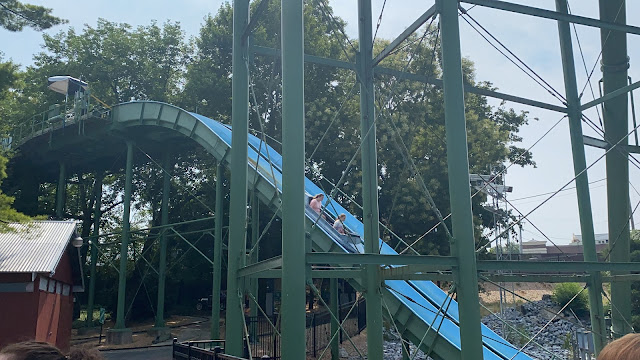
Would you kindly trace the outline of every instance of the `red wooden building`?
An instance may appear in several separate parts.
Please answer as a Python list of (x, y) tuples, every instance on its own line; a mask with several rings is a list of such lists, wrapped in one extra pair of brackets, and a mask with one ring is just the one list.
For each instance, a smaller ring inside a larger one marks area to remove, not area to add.
[[(73, 312), (73, 292), (84, 291), (82, 271), (80, 263), (79, 249), (73, 246), (76, 235), (76, 223), (71, 221), (36, 221), (26, 224), (9, 224), (16, 231), (0, 233), (0, 348), (8, 344), (26, 340), (47, 341), (65, 351), (69, 349)], [(81, 245), (77, 238), (76, 245)]]

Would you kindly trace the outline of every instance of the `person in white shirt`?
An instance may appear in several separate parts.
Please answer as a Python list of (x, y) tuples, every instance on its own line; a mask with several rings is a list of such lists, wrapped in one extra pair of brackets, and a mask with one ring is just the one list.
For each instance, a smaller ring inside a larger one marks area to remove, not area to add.
[(333, 225), (333, 228), (339, 233), (344, 235), (346, 232), (343, 223), (346, 219), (346, 215), (343, 213), (338, 216)]

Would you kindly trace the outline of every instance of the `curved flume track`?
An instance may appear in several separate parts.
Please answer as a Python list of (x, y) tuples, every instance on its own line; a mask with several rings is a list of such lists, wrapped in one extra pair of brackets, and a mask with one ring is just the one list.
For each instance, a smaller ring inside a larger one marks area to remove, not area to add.
[[(405, 338), (411, 341), (434, 358), (450, 360), (460, 358), (460, 346), (458, 303), (447, 300), (447, 294), (430, 281), (386, 280), (382, 292), (385, 307), (382, 311), (395, 325)], [(145, 101), (121, 104), (112, 109), (111, 126), (115, 128), (146, 126), (156, 126), (176, 131), (192, 139), (202, 146), (219, 161), (229, 167), (231, 142), (231, 127), (198, 114), (187, 112), (169, 104)], [(280, 213), (280, 194), (282, 190), (282, 156), (256, 137), (249, 134), (249, 141), (247, 165), (249, 170), (248, 187), (256, 192), (259, 198), (275, 212)], [(307, 208), (305, 228), (311, 239), (314, 251), (324, 252), (353, 252), (358, 250), (347, 242), (326, 221), (317, 219), (317, 215)], [(532, 358), (519, 351), (519, 347), (510, 344), (482, 324), (483, 350), (484, 359), (511, 359), (526, 360)], [(326, 194), (325, 203), (331, 201), (325, 209), (330, 215), (346, 214), (345, 226), (359, 236), (363, 236), (363, 223), (335, 202), (330, 200)], [(305, 178), (305, 190), (308, 195), (323, 193), (322, 189), (309, 180)], [(381, 254), (397, 254), (392, 248), (380, 240)], [(358, 279), (349, 279), (356, 288), (363, 288)]]

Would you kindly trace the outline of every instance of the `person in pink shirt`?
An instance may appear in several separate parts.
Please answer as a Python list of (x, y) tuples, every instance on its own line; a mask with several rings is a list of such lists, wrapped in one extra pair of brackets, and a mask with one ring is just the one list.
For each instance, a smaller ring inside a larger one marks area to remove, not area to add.
[(314, 196), (313, 196), (309, 204), (309, 205), (316, 213), (321, 214), (322, 204), (322, 202), (324, 198), (324, 194), (318, 194)]

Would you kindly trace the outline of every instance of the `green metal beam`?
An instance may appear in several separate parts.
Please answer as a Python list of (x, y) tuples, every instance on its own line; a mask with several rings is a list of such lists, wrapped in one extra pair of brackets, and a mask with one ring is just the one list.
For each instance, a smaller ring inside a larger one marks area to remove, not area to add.
[[(166, 272), (167, 240), (166, 231), (162, 228), (160, 238), (160, 246), (158, 279), (157, 310), (154, 328), (165, 328), (164, 314), (165, 292)], [(172, 167), (171, 155), (168, 151), (163, 154), (163, 188), (161, 208), (161, 225), (166, 226), (169, 221), (169, 200), (171, 181), (171, 175), (170, 170)]]
[(446, 256), (424, 255), (400, 255), (372, 254), (327, 253), (325, 252), (314, 252), (307, 255), (307, 264), (359, 264), (366, 265), (370, 264), (381, 265), (414, 265), (439, 266), (433, 270), (449, 270), (457, 264), (455, 257)]
[[(567, 108), (560, 106), (551, 104), (485, 89), (476, 87), (466, 83), (464, 86), (465, 91), (472, 93), (522, 104), (541, 108), (562, 113), (567, 113)], [(402, 71), (379, 66), (374, 67), (374, 73), (393, 76), (399, 79), (404, 79), (433, 85), (442, 89), (442, 80), (419, 74), (414, 74)], [(309, 55), (305, 55), (305, 62), (322, 65), (352, 70), (356, 70), (355, 65), (349, 62)], [(257, 54), (277, 57), (281, 56), (280, 50), (257, 46), (253, 46), (252, 51)]]
[[(256, 264), (259, 260), (259, 249), (260, 247), (258, 243), (259, 239), (260, 226), (259, 209), (259, 204), (260, 202), (257, 194), (257, 190), (252, 191), (251, 204), (251, 242), (248, 248), (253, 250), (247, 259), (247, 264)], [(248, 281), (248, 292), (256, 298), (259, 298), (259, 286), (257, 278), (250, 278)], [(253, 317), (258, 316), (257, 303), (250, 302), (250, 316)], [(257, 323), (253, 323), (251, 329), (249, 329), (251, 334), (251, 341), (255, 341)]]
[(336, 316), (331, 318), (331, 333), (330, 341), (331, 351), (331, 360), (340, 360), (339, 345), (339, 336), (340, 326), (338, 322), (340, 316), (339, 311), (339, 296), (338, 279), (334, 278), (330, 278), (330, 311)]
[[(624, 25), (624, 22), (616, 21), (613, 20), (619, 8), (616, 4), (611, 4), (610, 8), (614, 16), (604, 21), (602, 15), (600, 20), (580, 16), (564, 14), (552, 11), (517, 4), (494, 0), (462, 0), (462, 2), (477, 5), (533, 16), (562, 21), (594, 27), (619, 31), (631, 34), (640, 35), (640, 27)], [(601, 0), (602, 3), (608, 0)]]
[[(609, 151), (606, 156), (608, 223), (610, 254), (610, 262), (628, 262), (630, 258), (629, 205), (629, 160), (626, 146), (616, 151)], [(626, 9), (625, 0), (599, 0), (600, 18), (604, 21), (616, 23), (625, 27), (619, 31), (601, 30), (602, 63), (603, 77), (603, 92), (605, 96), (628, 85), (628, 75), (629, 59), (627, 55), (627, 34), (620, 31), (629, 31), (626, 27)], [(624, 145), (628, 145), (628, 96), (618, 96), (604, 102), (603, 116), (605, 137), (608, 141), (614, 144), (620, 142)], [(627, 282), (615, 282), (611, 286), (612, 318), (612, 328), (614, 337), (622, 336), (633, 331), (630, 325), (631, 321), (631, 284)], [(621, 275), (621, 273), (612, 272), (612, 275)]]
[(209, 259), (204, 253), (191, 242), (180, 233), (173, 228), (169, 229), (174, 232), (175, 235), (185, 242), (208, 262), (212, 265), (214, 265), (214, 264), (213, 260)]
[[(536, 107), (562, 113), (566, 113), (567, 109), (564, 107), (516, 96), (476, 87), (469, 84), (464, 84), (464, 91), (467, 92), (513, 102)], [(396, 78), (431, 84), (439, 88), (443, 88), (443, 81), (440, 79), (432, 78), (424, 75), (414, 74), (378, 66), (374, 70), (376, 74), (382, 74), (396, 77)]]
[[(582, 128), (582, 114), (580, 110), (580, 101), (577, 86), (570, 25), (567, 21), (558, 21), (559, 38), (567, 103), (571, 143), (573, 159), (579, 215), (583, 242), (584, 257), (586, 261), (598, 261), (593, 222), (590, 193)], [(604, 315), (602, 299), (602, 289), (601, 274), (597, 272), (591, 272), (589, 281), (588, 292), (590, 307), (590, 316), (596, 355), (600, 353), (606, 342)], [(562, 14), (568, 14), (568, 7), (567, 0), (556, 0), (556, 10)]]
[(224, 219), (224, 189), (223, 185), (224, 181), (224, 164), (219, 160), (216, 167), (216, 182), (215, 217), (214, 247), (213, 254), (213, 274), (212, 297), (211, 330), (211, 339), (220, 339), (220, 306), (221, 288), (222, 266), (222, 253), (223, 235), (222, 231)]
[(640, 81), (631, 84), (610, 92), (603, 96), (599, 98), (595, 99), (580, 106), (580, 110), (583, 111), (588, 109), (594, 106), (596, 106), (610, 99), (612, 99), (621, 95), (625, 95), (630, 92), (640, 87)]
[(131, 141), (126, 141), (126, 147), (127, 151), (126, 155), (125, 184), (123, 204), (124, 212), (123, 210), (120, 261), (119, 271), (118, 294), (116, 316), (116, 322), (113, 329), (120, 330), (125, 329), (125, 297), (129, 239), (130, 235), (130, 215), (132, 190), (133, 166), (133, 161), (134, 143)]
[[(371, 0), (358, 0), (358, 15), (359, 51), (356, 58), (360, 85), (360, 108), (362, 148), (361, 152), (362, 174), (362, 195), (364, 248), (367, 254), (379, 254), (379, 225), (378, 190), (378, 170), (376, 140), (375, 107), (373, 69), (373, 44)], [(363, 277), (365, 290), (367, 329), (367, 353), (369, 359), (382, 360), (383, 356), (383, 337), (382, 300), (380, 270), (379, 265), (367, 264), (364, 270)]]
[(465, 112), (458, 12), (458, 2), (449, 0), (436, 0), (440, 15), (442, 43), (443, 80), (448, 174), (452, 224), (451, 255), (458, 258), (458, 264), (453, 270), (459, 305), (460, 323), (461, 359), (482, 359), (483, 347), (479, 307), (478, 284), (475, 251), (474, 230), (469, 181), (469, 167)]
[(604, 283), (605, 282), (633, 282), (640, 281), (640, 274), (622, 274), (624, 275), (620, 275), (604, 276), (602, 278)]
[(382, 50), (382, 52), (373, 59), (372, 63), (373, 67), (383, 60), (394, 50), (403, 42), (426, 22), (433, 17), (437, 15), (436, 7), (437, 6), (433, 5), (400, 34), (400, 35)]
[(238, 269), (244, 265), (246, 242), (246, 229), (247, 179), (248, 173), (247, 162), (249, 103), (248, 43), (243, 37), (244, 32), (249, 22), (249, 0), (233, 0), (233, 42), (232, 65), (233, 76), (232, 81), (232, 127), (231, 172), (228, 255), (226, 329), (226, 336), (225, 353), (235, 356), (243, 356), (243, 334), (244, 314), (242, 308), (241, 288), (239, 284)]
[(56, 212), (55, 214), (57, 219), (62, 219), (64, 214), (64, 209), (66, 194), (66, 166), (64, 162), (60, 160), (59, 167), (59, 177), (57, 186), (56, 197)]
[(254, 275), (262, 272), (266, 270), (278, 269), (282, 267), (283, 261), (282, 256), (276, 256), (276, 257), (269, 259), (257, 262), (243, 267), (238, 271), (238, 277), (246, 277)]
[(305, 337), (305, 291), (306, 287), (305, 270), (305, 241), (300, 240), (305, 239), (304, 190), (305, 145), (304, 76), (304, 31), (303, 0), (281, 0), (281, 28), (282, 66), (282, 161), (283, 165), (282, 186), (282, 298), (281, 304), (282, 336), (282, 360), (297, 360), (306, 358)]
[[(97, 246), (97, 240), (88, 242), (90, 243), (90, 278), (87, 311), (87, 317), (86, 326), (91, 328), (93, 321), (93, 314), (95, 294), (96, 274), (96, 266), (98, 249)], [(96, 183), (94, 187), (95, 191), (94, 195), (95, 199), (94, 208), (94, 212), (93, 235), (95, 236), (99, 235), (100, 230), (102, 195), (102, 186), (104, 175), (103, 171), (95, 174)]]

